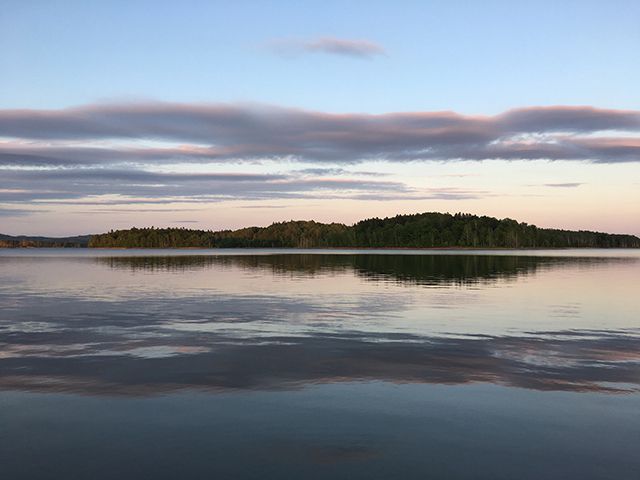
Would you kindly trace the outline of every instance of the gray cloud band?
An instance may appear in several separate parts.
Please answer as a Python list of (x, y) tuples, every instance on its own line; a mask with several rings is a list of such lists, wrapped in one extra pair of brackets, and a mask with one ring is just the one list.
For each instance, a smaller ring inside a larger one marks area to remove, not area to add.
[[(405, 161), (430, 160), (444, 161), (500, 159), (553, 160), (580, 160), (608, 163), (640, 161), (640, 112), (579, 107), (544, 107), (516, 109), (496, 116), (465, 116), (450, 112), (413, 112), (376, 115), (354, 114), (333, 114), (269, 106), (220, 104), (198, 105), (159, 103), (121, 105), (95, 105), (59, 110), (0, 110), (0, 137), (11, 139), (0, 144), (0, 164), (7, 166), (68, 166), (125, 163), (220, 162), (266, 159), (348, 164), (368, 160)], [(154, 145), (146, 147), (120, 145), (141, 140)], [(185, 145), (164, 147), (155, 142), (171, 142)], [(97, 141), (107, 145), (98, 148), (90, 144)]]
[(279, 40), (272, 42), (270, 46), (275, 52), (285, 56), (295, 56), (312, 53), (320, 53), (350, 57), (355, 58), (369, 58), (386, 53), (384, 48), (380, 45), (370, 41), (362, 40), (345, 39), (332, 37), (324, 37), (313, 40), (291, 39)]
[[(310, 178), (294, 174), (250, 174), (162, 173), (139, 170), (94, 168), (90, 169), (11, 169), (2, 171), (2, 188), (0, 192), (0, 202), (7, 203), (33, 201), (45, 203), (55, 200), (70, 200), (103, 195), (118, 195), (122, 197), (116, 204), (148, 202), (160, 198), (163, 204), (177, 201), (208, 202), (235, 199), (314, 198), (314, 194), (322, 194), (322, 198), (357, 198), (358, 194), (371, 194), (375, 192), (382, 200), (388, 196), (410, 196), (416, 193), (400, 182), (383, 181), (321, 178)], [(449, 192), (453, 195), (465, 192)]]

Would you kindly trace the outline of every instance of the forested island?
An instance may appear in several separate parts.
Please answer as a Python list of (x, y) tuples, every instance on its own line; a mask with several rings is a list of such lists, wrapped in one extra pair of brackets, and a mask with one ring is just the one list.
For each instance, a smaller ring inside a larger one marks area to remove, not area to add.
[(33, 237), (0, 235), (0, 247), (78, 247), (101, 248), (640, 248), (640, 238), (632, 235), (541, 228), (509, 219), (503, 219), (467, 214), (424, 213), (384, 218), (373, 218), (360, 221), (350, 226), (339, 223), (321, 223), (313, 221), (292, 221), (275, 223), (267, 227), (252, 227), (235, 230), (210, 231), (181, 228), (136, 228), (112, 231), (102, 234), (61, 238)]
[(541, 228), (509, 219), (499, 219), (468, 214), (423, 213), (385, 218), (374, 218), (360, 221), (350, 226), (339, 223), (326, 224), (313, 221), (294, 221), (275, 223), (267, 227), (252, 227), (235, 230), (210, 231), (179, 228), (135, 228), (91, 236), (87, 246), (97, 248), (314, 248), (588, 248), (640, 248), (640, 240), (637, 236), (584, 231), (573, 231)]

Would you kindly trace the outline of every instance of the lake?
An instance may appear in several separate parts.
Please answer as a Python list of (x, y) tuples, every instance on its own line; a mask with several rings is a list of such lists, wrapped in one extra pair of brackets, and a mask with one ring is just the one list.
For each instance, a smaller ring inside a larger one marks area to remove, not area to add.
[(315, 478), (386, 479), (640, 479), (640, 251), (632, 250), (474, 251), (72, 250), (0, 250), (0, 469), (5, 479), (131, 479), (222, 478), (245, 479)]

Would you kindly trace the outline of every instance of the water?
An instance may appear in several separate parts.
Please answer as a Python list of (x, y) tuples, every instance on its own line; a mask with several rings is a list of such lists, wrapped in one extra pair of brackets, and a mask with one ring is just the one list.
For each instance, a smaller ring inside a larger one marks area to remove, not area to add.
[(130, 478), (257, 478), (634, 479), (640, 478), (640, 252), (630, 250), (492, 251), (315, 251), (238, 251), (50, 250), (1, 250), (0, 255), (0, 463), (3, 479)]

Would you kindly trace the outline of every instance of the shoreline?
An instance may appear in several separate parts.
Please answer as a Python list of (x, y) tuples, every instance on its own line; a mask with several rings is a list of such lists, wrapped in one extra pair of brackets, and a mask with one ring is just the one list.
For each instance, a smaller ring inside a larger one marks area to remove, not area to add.
[(583, 247), (579, 246), (573, 247), (485, 247), (481, 246), (471, 247), (363, 247), (356, 246), (348, 247), (233, 247), (71, 247), (49, 246), (18, 246), (14, 247), (0, 247), (0, 250), (48, 250), (52, 249), (73, 250), (152, 250), (175, 250), (179, 251), (186, 250), (204, 250), (217, 251), (240, 250), (306, 250), (310, 251), (319, 250), (334, 250), (338, 251), (353, 250), (390, 250), (405, 251), (409, 250), (426, 251), (473, 251), (478, 250), (503, 251), (523, 250), (531, 251), (542, 250), (587, 250), (591, 249), (606, 250), (638, 250), (640, 247)]

